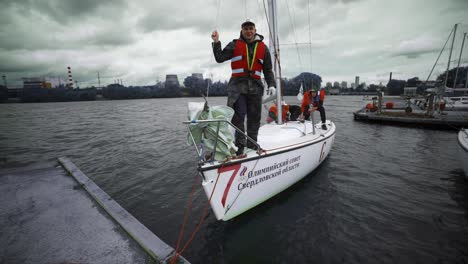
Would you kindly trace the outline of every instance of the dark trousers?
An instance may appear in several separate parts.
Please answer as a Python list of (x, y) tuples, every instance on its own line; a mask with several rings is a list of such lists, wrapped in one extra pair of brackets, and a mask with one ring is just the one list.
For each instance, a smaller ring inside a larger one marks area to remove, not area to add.
[[(233, 117), (231, 121), (236, 127), (245, 132), (245, 128), (244, 123), (246, 115), (247, 117), (247, 135), (254, 140), (257, 141), (258, 129), (259, 131), (261, 116), (261, 96), (254, 94), (241, 94), (238, 98), (233, 107), (235, 112)], [(235, 136), (235, 143), (238, 147), (246, 145), (246, 138), (240, 133), (236, 131)], [(247, 147), (253, 148), (255, 145), (248, 141), (247, 142)]]
[(300, 116), (301, 112), (301, 107), (297, 105), (290, 105), (289, 108), (290, 116), (289, 120), (292, 121), (296, 121), (299, 116)]
[[(325, 110), (322, 104), (319, 104), (317, 109), (320, 113), (321, 120), (324, 125), (326, 121), (326, 119)], [(309, 105), (308, 105), (306, 106), (305, 107), (304, 113), (304, 117), (307, 121), (309, 119), (310, 115), (309, 111), (308, 113), (309, 107)]]

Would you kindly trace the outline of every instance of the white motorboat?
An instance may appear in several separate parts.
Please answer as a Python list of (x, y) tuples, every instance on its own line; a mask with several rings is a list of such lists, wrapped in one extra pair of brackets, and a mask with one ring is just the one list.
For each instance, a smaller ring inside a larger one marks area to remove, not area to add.
[(465, 175), (468, 180), (468, 133), (465, 129), (461, 129), (458, 134), (459, 154), (459, 158), (465, 174)]

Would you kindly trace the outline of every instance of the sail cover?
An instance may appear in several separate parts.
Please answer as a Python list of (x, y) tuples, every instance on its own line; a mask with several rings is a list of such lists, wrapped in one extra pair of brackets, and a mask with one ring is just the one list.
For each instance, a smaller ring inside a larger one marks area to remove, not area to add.
[[(195, 144), (201, 147), (203, 157), (207, 151), (212, 151), (217, 143), (215, 157), (214, 155), (215, 160), (222, 160), (235, 155), (237, 148), (234, 143), (235, 139), (234, 134), (227, 123), (223, 122), (219, 122), (219, 132), (217, 135), (217, 130), (218, 122), (212, 122), (198, 123), (194, 122), (189, 125), (189, 130), (193, 137), (193, 141), (189, 133), (187, 136), (187, 143), (191, 145)], [(203, 102), (188, 102), (188, 117), (190, 121), (199, 120), (223, 120), (230, 121), (234, 114), (234, 110), (227, 106), (218, 106), (208, 107), (207, 103)]]

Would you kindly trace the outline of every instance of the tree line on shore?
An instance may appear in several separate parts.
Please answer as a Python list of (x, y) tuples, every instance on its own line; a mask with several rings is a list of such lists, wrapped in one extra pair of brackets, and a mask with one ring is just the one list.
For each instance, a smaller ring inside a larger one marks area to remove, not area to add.
[[(184, 79), (183, 86), (176, 83), (165, 83), (161, 82), (152, 86), (135, 86), (125, 87), (119, 84), (112, 84), (102, 89), (102, 97), (109, 99), (128, 99), (151, 98), (185, 97), (199, 97), (203, 95), (216, 96), (227, 96), (228, 81), (218, 81), (213, 83), (210, 79), (201, 79), (193, 76), (189, 76)], [(283, 95), (296, 95), (299, 90), (301, 83), (305, 83), (309, 88), (312, 84), (315, 87), (320, 87), (321, 81), (321, 77), (315, 74), (305, 72), (291, 79), (282, 79)]]
[[(162, 82), (152, 86), (125, 87), (118, 84), (113, 84), (103, 88), (102, 93), (103, 97), (109, 99), (127, 99), (150, 98), (183, 97), (200, 97), (202, 94), (212, 96), (227, 96), (228, 81), (218, 81), (213, 83), (210, 79), (201, 79), (193, 76), (189, 76), (184, 79), (183, 86), (174, 83), (166, 84)], [(400, 95), (404, 93), (404, 87), (417, 87), (418, 93), (423, 93), (428, 86), (425, 82), (416, 77), (405, 80), (391, 79), (385, 87), (372, 84), (365, 90), (361, 84), (354, 88), (341, 88), (339, 92), (346, 93), (375, 92), (382, 90), (388, 95)], [(319, 75), (308, 72), (304, 72), (291, 79), (283, 78), (282, 81), (283, 95), (288, 96), (296, 96), (302, 84), (305, 91), (311, 87), (320, 88), (323, 81)], [(457, 68), (454, 68), (449, 71), (447, 83), (447, 87), (454, 87), (454, 80), (457, 75), (456, 87), (463, 87), (466, 81), (468, 67), (459, 67), (456, 74)], [(441, 85), (445, 82), (446, 71), (437, 77), (436, 82), (436, 86)]]
[[(404, 87), (417, 87), (417, 94), (422, 94), (427, 88), (431, 88), (426, 84), (425, 80), (421, 80), (417, 77), (414, 77), (407, 80), (401, 80), (393, 79), (389, 81), (386, 87), (386, 95), (400, 95), (404, 93)], [(447, 82), (447, 87), (454, 88), (463, 88), (466, 84), (468, 72), (468, 66), (464, 66), (466, 67), (461, 67), (450, 69), (448, 73)], [(444, 86), (447, 74), (447, 70), (438, 76), (435, 81), (435, 87)]]
[[(212, 96), (227, 96), (228, 81), (222, 81), (213, 82), (209, 79), (203, 79), (192, 76), (189, 76), (184, 79), (183, 86), (176, 82), (159, 82), (155, 85), (145, 86), (125, 86), (118, 84), (112, 84), (105, 87), (100, 90), (94, 87), (83, 89), (78, 89), (70, 90), (65, 88), (53, 89), (38, 88), (30, 89), (24, 89), (20, 97), (23, 102), (46, 102), (73, 101), (96, 100), (97, 95), (101, 94), (104, 99), (116, 100), (123, 99), (163, 98), (180, 97), (200, 97), (202, 94)], [(417, 77), (414, 77), (407, 80), (401, 80), (393, 79), (389, 81), (386, 87), (381, 87), (371, 84), (366, 91), (361, 85), (355, 88), (340, 89), (340, 92), (352, 93), (359, 92), (376, 92), (381, 89), (388, 95), (401, 95), (404, 91), (404, 87), (417, 87), (417, 92), (422, 93), (427, 88), (426, 84)], [(283, 95), (288, 96), (296, 96), (302, 84), (305, 90), (312, 87), (317, 88), (321, 87), (322, 80), (320, 76), (309, 72), (304, 72), (291, 79), (283, 78), (282, 81)], [(468, 67), (460, 67), (457, 74), (457, 68), (451, 69), (448, 74), (447, 87), (464, 87), (466, 80)], [(8, 91), (6, 87), (0, 85), (0, 102), (6, 102), (8, 99)], [(436, 80), (436, 86), (441, 85), (445, 82), (446, 73), (441, 73)], [(456, 86), (455, 83), (455, 75), (457, 75)]]

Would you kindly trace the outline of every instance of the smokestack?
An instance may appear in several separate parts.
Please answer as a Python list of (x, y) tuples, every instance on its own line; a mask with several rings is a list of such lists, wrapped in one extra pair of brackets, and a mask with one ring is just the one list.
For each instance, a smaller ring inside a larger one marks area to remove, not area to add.
[(70, 66), (66, 67), (68, 68), (68, 87), (72, 89), (74, 89), (74, 85), (71, 72), (71, 68)]
[(392, 72), (390, 72), (389, 82), (390, 81), (392, 80)]

